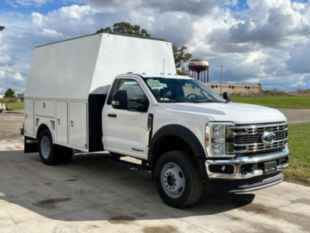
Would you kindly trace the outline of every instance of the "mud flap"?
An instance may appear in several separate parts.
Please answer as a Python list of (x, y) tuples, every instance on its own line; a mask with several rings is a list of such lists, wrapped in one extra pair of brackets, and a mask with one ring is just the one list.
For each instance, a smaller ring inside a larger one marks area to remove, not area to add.
[(37, 140), (27, 137), (24, 137), (24, 153), (31, 153), (38, 152), (38, 144)]

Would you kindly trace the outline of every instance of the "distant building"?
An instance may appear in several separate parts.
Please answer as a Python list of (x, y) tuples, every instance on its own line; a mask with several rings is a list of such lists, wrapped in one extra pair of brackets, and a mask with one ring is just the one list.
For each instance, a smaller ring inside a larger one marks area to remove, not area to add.
[(23, 102), (24, 100), (24, 94), (22, 93), (17, 93), (16, 96), (18, 100), (18, 101)]
[(0, 99), (3, 99), (3, 95), (0, 95)]
[[(190, 76), (201, 81), (215, 92), (219, 94), (226, 92), (230, 94), (237, 95), (258, 95), (262, 94), (262, 86), (260, 83), (258, 84), (232, 83), (225, 83), (221, 82), (215, 83), (210, 83), (209, 80), (209, 75), (210, 69), (208, 61), (201, 59), (194, 59), (192, 60), (191, 60), (188, 67), (189, 71), (189, 76)], [(221, 70), (221, 80), (223, 80), (223, 67), (222, 65), (220, 66)]]
[(215, 92), (219, 94), (226, 92), (231, 94), (234, 95), (258, 95), (262, 94), (262, 86), (259, 82), (259, 84), (254, 84), (234, 83), (223, 83), (221, 88), (221, 83), (205, 83), (205, 85), (206, 85)]

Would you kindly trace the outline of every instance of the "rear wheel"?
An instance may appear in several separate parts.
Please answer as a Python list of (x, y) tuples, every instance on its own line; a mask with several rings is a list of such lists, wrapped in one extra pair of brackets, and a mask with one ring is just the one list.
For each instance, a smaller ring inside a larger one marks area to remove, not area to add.
[(57, 156), (56, 152), (56, 148), (54, 144), (53, 143), (52, 137), (50, 131), (47, 129), (45, 129), (40, 132), (38, 142), (39, 140), (39, 155), (42, 162), (47, 165), (53, 165), (58, 163), (59, 162), (59, 158)]
[(53, 144), (53, 141), (52, 136), (49, 130), (45, 129), (40, 132), (38, 139), (39, 143), (39, 155), (42, 162), (47, 165), (53, 165), (62, 163), (66, 163), (70, 162), (73, 153), (72, 149), (56, 145)]
[(171, 206), (178, 208), (182, 208), (190, 206), (195, 204), (200, 198), (202, 194), (203, 189), (203, 185), (202, 178), (199, 173), (196, 165), (194, 161), (190, 155), (183, 151), (171, 151), (162, 155), (158, 160), (155, 166), (155, 177), (158, 191), (160, 196), (164, 202)]

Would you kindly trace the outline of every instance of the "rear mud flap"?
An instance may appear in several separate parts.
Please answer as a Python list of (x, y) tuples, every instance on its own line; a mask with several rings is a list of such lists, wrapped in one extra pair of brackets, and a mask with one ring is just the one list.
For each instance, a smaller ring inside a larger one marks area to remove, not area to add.
[(28, 137), (24, 137), (24, 153), (31, 153), (38, 152), (38, 143), (37, 141), (33, 139)]

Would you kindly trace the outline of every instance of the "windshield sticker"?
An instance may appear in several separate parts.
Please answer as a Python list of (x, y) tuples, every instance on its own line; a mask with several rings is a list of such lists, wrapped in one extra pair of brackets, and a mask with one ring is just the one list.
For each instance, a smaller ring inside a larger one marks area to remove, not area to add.
[(147, 82), (151, 89), (155, 90), (156, 89), (160, 90), (166, 88), (167, 88), (167, 84), (166, 83), (162, 83), (158, 80), (150, 79), (148, 80), (147, 81)]

